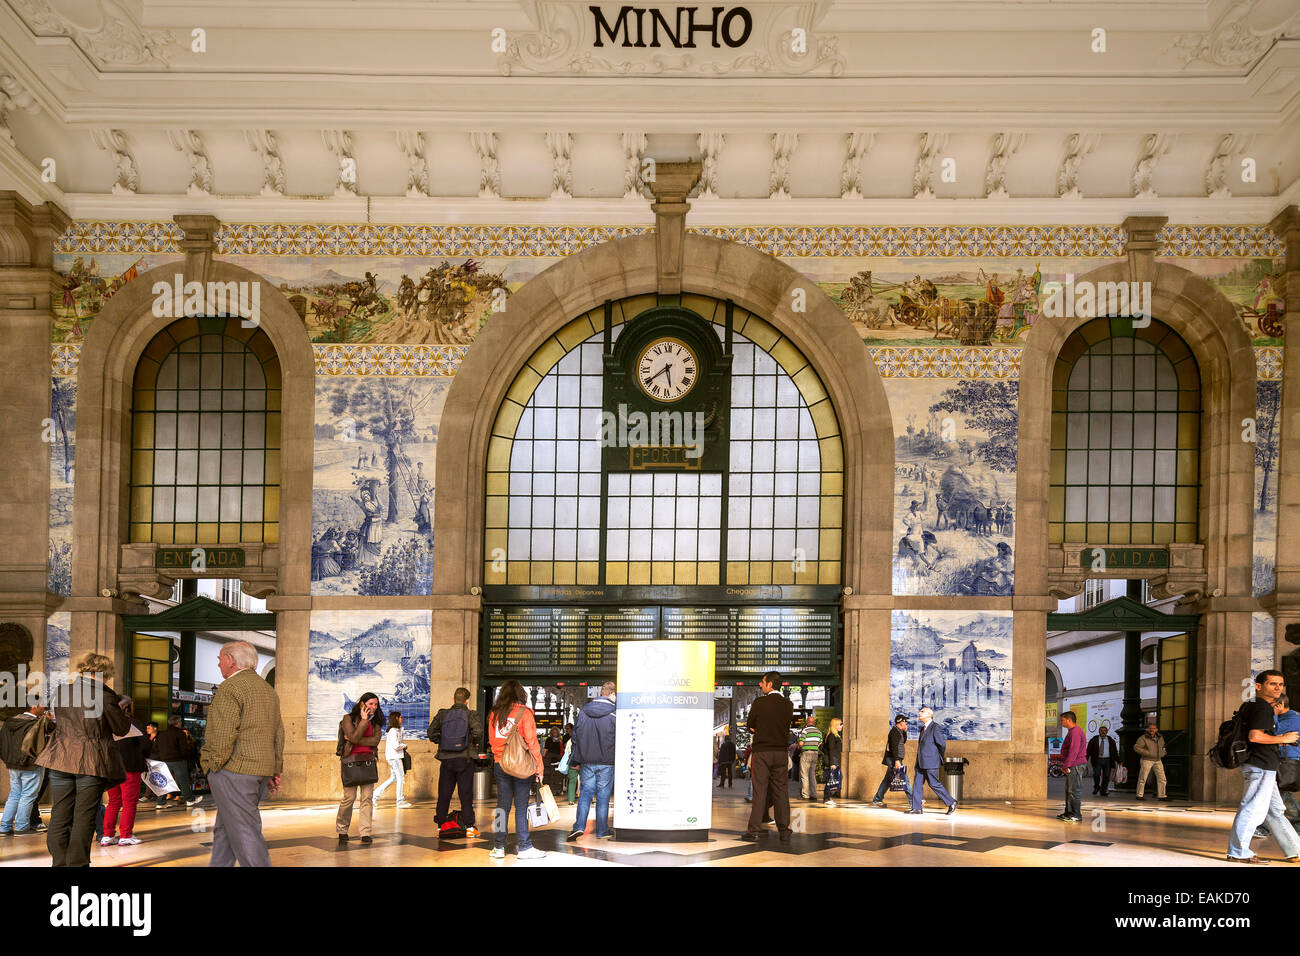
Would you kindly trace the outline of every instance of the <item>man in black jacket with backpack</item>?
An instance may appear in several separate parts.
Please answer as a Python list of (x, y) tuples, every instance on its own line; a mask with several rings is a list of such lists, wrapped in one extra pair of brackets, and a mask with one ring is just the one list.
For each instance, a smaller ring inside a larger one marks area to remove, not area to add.
[(473, 798), (473, 756), (477, 754), (483, 735), (483, 724), (478, 712), (467, 707), (471, 692), (463, 687), (455, 689), (453, 707), (438, 710), (428, 729), (428, 738), (439, 746), (436, 755), (440, 765), (435, 821), (441, 830), (450, 820), (449, 808), (453, 790), (458, 790), (461, 806), (458, 821), (468, 838), (478, 837)]

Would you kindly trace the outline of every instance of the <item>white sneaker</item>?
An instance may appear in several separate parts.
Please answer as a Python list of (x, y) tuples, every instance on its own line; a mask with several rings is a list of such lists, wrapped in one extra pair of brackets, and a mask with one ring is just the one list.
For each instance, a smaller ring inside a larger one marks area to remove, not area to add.
[(132, 837), (123, 838), (118, 841), (118, 846), (132, 846), (141, 844), (141, 840), (132, 836)]
[(106, 847), (118, 844), (118, 838), (106, 836), (101, 839), (100, 844), (102, 847)]
[(186, 802), (186, 807), (192, 807), (202, 802), (203, 797), (195, 797), (195, 798)]
[(517, 859), (521, 861), (527, 861), (544, 859), (548, 854), (535, 847), (531, 847), (517, 854)]
[(505, 855), (505, 851), (503, 847), (495, 847), (489, 852), (490, 859), (504, 859)]
[(413, 804), (408, 801), (403, 801), (396, 804), (396, 807), (404, 809), (407, 808), (412, 808)]

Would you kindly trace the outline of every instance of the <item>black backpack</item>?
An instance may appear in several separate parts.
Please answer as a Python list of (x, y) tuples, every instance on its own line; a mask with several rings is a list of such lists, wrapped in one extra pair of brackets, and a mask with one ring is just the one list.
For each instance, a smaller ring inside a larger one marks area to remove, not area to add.
[(1217, 768), (1228, 770), (1238, 769), (1244, 764), (1249, 754), (1248, 736), (1249, 732), (1243, 711), (1247, 708), (1243, 707), (1234, 713), (1231, 719), (1223, 722), (1220, 726), (1217, 739), (1208, 752), (1209, 759)]
[(466, 709), (457, 707), (449, 710), (445, 715), (442, 722), (439, 745), (440, 749), (449, 753), (453, 753), (465, 750), (469, 744), (470, 728), (469, 713)]

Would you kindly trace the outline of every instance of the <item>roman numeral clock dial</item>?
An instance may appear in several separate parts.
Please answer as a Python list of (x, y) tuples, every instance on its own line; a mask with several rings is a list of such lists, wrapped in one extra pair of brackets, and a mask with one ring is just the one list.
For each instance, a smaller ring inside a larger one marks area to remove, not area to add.
[(644, 348), (637, 361), (636, 374), (638, 385), (647, 396), (660, 402), (676, 402), (692, 391), (699, 377), (698, 360), (692, 349), (679, 339), (665, 337), (654, 341)]

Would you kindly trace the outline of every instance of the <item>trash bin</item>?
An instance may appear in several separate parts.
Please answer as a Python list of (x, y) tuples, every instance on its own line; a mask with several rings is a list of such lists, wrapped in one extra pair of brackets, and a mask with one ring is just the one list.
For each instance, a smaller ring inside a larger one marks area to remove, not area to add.
[(941, 781), (953, 799), (959, 802), (963, 800), (963, 786), (965, 766), (969, 764), (968, 759), (963, 757), (945, 757), (941, 771)]
[(492, 757), (487, 754), (480, 754), (474, 758), (474, 774), (473, 797), (475, 802), (487, 801), (493, 798), (494, 794), (493, 765)]

